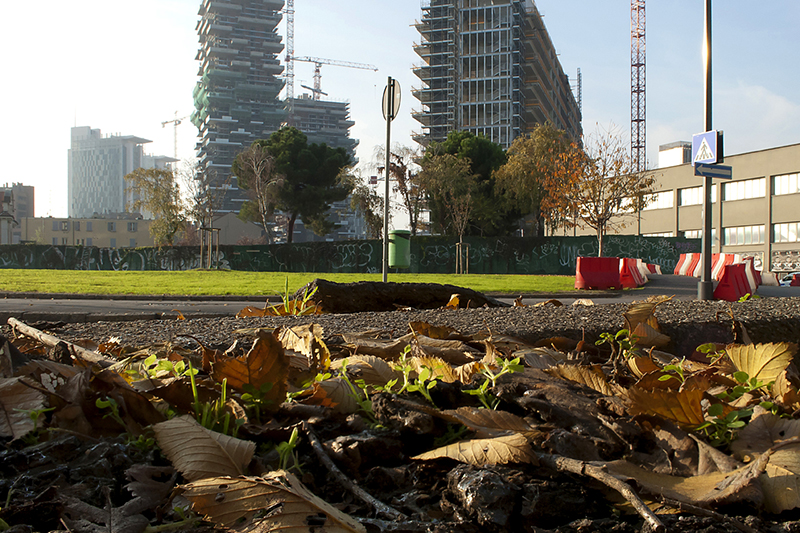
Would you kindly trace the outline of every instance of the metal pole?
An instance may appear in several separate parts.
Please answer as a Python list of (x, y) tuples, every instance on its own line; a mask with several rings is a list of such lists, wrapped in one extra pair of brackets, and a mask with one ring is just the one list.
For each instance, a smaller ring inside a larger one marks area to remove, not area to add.
[[(703, 187), (703, 219), (702, 252), (701, 260), (702, 264), (701, 280), (698, 285), (698, 300), (713, 300), (712, 259), (712, 177), (705, 177)], [(712, 131), (712, 19), (711, 0), (705, 0), (704, 39), (703, 57), (704, 61), (704, 89), (705, 93), (704, 112), (704, 131)]]
[(387, 93), (386, 126), (385, 188), (384, 209), (383, 248), (382, 281), (386, 284), (388, 277), (388, 258), (389, 238), (388, 234), (390, 177), (390, 158), (391, 154), (390, 147), (392, 113), (394, 98), (394, 85), (392, 77), (389, 75), (387, 85)]

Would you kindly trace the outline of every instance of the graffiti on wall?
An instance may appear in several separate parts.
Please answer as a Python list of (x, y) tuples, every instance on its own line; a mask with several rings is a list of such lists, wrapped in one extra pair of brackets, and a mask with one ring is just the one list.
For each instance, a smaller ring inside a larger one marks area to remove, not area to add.
[[(380, 240), (367, 240), (252, 246), (221, 246), (214, 264), (223, 269), (250, 271), (342, 273), (377, 273), (382, 271), (383, 246)], [(164, 270), (175, 271), (202, 268), (199, 247), (181, 247), (118, 249), (74, 246), (28, 245), (2, 245), (0, 249), (0, 268), (100, 270)], [(577, 257), (597, 256), (598, 247), (596, 237), (517, 238), (465, 238), (464, 260), (468, 249), (469, 272), (477, 274), (574, 274)], [(639, 237), (635, 236), (606, 236), (606, 255), (611, 256), (639, 258), (648, 263), (658, 264), (667, 271), (673, 270), (681, 253), (700, 252), (700, 241), (696, 239)], [(417, 273), (451, 273), (455, 272), (456, 244), (453, 239), (444, 237), (416, 237), (411, 240), (411, 266), (407, 271)]]

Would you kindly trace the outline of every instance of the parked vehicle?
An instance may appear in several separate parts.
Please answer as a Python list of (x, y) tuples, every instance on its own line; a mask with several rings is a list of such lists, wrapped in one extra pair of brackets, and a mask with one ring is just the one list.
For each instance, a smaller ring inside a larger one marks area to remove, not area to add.
[(785, 287), (789, 287), (795, 275), (800, 276), (800, 272), (795, 272), (793, 273), (788, 273), (780, 275), (779, 282), (780, 286)]

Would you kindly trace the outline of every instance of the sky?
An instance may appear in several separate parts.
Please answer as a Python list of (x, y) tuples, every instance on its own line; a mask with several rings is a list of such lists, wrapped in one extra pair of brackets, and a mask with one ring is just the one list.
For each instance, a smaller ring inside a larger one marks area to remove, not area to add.
[[(200, 0), (43, 0), (6, 4), (0, 26), (7, 42), (0, 93), (4, 108), (4, 124), (0, 131), (0, 158), (4, 167), (0, 184), (19, 182), (36, 187), (36, 216), (67, 216), (67, 154), (72, 126), (90, 126), (108, 134), (134, 135), (152, 140), (144, 149), (152, 155), (173, 155), (175, 132), (179, 159), (193, 158), (197, 131), (187, 118), (176, 128), (162, 122), (189, 116), (193, 110), (192, 92), (198, 75), (196, 22)], [(422, 128), (409, 114), (421, 107), (409, 91), (421, 85), (410, 69), (422, 62), (411, 47), (421, 39), (413, 24), (421, 18), (420, 0), (295, 0), (295, 55), (376, 65), (377, 71), (322, 65), (322, 88), (332, 100), (349, 102), (354, 125), (350, 134), (361, 141), (357, 153), (362, 166), (374, 161), (374, 149), (385, 144), (386, 128), (381, 113), (381, 94), (389, 76), (398, 80), (402, 90), (401, 112), (392, 125), (392, 142), (414, 147), (411, 135)], [(713, 9), (713, 128), (725, 131), (725, 152), (729, 155), (800, 142), (800, 31), (800, 1), (774, 0), (756, 3), (749, 0), (716, 0)], [(630, 3), (624, 0), (538, 0), (537, 4), (566, 74), (574, 79), (580, 67), (583, 80), (583, 126), (585, 134), (612, 127), (630, 138)], [(646, 13), (647, 71), (647, 153), (649, 165), (657, 166), (658, 145), (691, 140), (692, 134), (704, 131), (702, 45), (704, 1), (698, 0), (649, 0)], [(305, 92), (299, 85), (313, 85), (313, 64), (295, 62), (295, 95)]]

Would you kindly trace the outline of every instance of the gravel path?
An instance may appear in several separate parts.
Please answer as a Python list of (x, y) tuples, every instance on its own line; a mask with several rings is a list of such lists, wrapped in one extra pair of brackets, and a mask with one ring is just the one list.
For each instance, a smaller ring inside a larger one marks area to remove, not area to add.
[[(555, 307), (491, 308), (448, 310), (378, 312), (300, 317), (277, 317), (238, 319), (231, 317), (182, 320), (164, 320), (30, 325), (46, 329), (62, 339), (70, 341), (85, 338), (99, 342), (118, 336), (124, 345), (141, 346), (170, 341), (191, 344), (189, 340), (179, 340), (179, 336), (190, 335), (209, 346), (228, 346), (237, 338), (253, 338), (236, 330), (316, 323), (323, 326), (326, 338), (340, 334), (378, 330), (389, 336), (396, 337), (406, 333), (409, 321), (423, 321), (440, 326), (450, 326), (464, 334), (488, 330), (496, 334), (514, 335), (530, 342), (558, 335), (577, 339), (596, 340), (601, 332), (616, 332), (624, 327), (623, 315), (629, 304), (585, 305)], [(673, 338), (673, 352), (681, 356), (703, 342), (733, 342), (733, 318), (742, 323), (754, 342), (800, 342), (800, 298), (761, 298), (738, 303), (718, 301), (669, 301), (657, 307), (656, 314), (663, 332)]]

